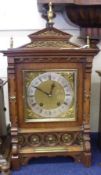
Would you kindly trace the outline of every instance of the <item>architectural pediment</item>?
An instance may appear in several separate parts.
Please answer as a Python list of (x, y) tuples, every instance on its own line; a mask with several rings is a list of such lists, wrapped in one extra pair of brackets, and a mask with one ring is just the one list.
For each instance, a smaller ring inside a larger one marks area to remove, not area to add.
[(29, 35), (29, 37), (31, 40), (31, 42), (19, 48), (24, 48), (22, 49), (27, 48), (25, 49), (29, 48), (27, 49), (32, 48), (30, 49), (34, 48), (32, 49), (39, 48), (71, 48), (69, 49), (74, 48), (78, 47), (76, 48), (80, 47), (79, 46), (70, 42), (69, 40), (72, 36), (69, 34), (65, 32), (59, 30), (53, 27), (49, 28), (46, 28), (39, 31), (35, 33)]

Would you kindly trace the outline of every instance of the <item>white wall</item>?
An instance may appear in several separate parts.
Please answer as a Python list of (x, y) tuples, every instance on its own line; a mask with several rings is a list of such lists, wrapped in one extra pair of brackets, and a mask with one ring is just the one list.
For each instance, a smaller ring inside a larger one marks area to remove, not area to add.
[[(30, 41), (27, 35), (41, 29), (45, 27), (46, 22), (45, 21), (41, 16), (41, 15), (38, 11), (37, 4), (37, 0), (7, 0), (0, 0), (0, 50), (5, 50), (9, 48), (10, 44), (10, 38), (13, 37), (14, 39), (14, 47), (17, 47), (22, 45)], [(92, 80), (92, 87), (91, 108), (91, 130), (93, 131), (97, 131), (98, 129), (99, 108), (99, 84), (100, 80), (98, 76), (95, 72), (95, 70), (101, 70), (101, 61), (100, 57), (101, 53), (99, 53), (94, 59), (93, 65)], [(79, 28), (76, 26), (66, 22), (60, 13), (59, 12), (54, 20), (55, 25), (53, 26), (57, 28), (73, 35), (73, 37), (71, 40), (78, 43), (82, 43), (81, 41), (77, 39), (77, 36), (79, 36)], [(7, 79), (7, 59), (1, 53), (0, 56), (0, 78), (1, 78), (5, 80)], [(8, 101), (8, 97), (7, 84), (4, 88), (5, 98), (5, 105), (7, 108), (6, 115), (6, 119), (7, 125), (9, 122), (9, 116)], [(101, 43), (99, 43), (99, 47), (101, 47)]]

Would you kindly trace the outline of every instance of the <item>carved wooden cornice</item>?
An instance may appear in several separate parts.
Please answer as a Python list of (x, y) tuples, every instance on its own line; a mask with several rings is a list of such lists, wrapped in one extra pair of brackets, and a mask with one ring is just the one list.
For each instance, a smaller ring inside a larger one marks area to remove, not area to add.
[[(41, 56), (37, 56), (39, 57), (33, 57), (19, 58), (19, 57), (15, 59), (16, 64), (17, 63), (21, 63), (25, 62), (25, 63), (29, 62), (38, 63), (43, 63), (46, 59), (47, 64), (49, 62), (53, 62), (54, 63), (58, 61), (59, 62), (65, 62), (63, 61), (67, 62), (71, 63), (69, 62), (73, 63), (72, 62), (78, 63), (76, 62), (85, 63), (86, 61), (85, 57), (81, 56), (76, 56), (78, 57), (74, 56), (60, 56), (62, 57), (56, 56), (43, 56), (45, 57)], [(88, 69), (88, 66), (87, 67)]]
[[(48, 57), (46, 61), (45, 59), (46, 62), (51, 61), (55, 62), (55, 56), (58, 57), (58, 55), (62, 57), (60, 58), (59, 56), (59, 62), (63, 61), (64, 58), (68, 63), (68, 61), (75, 62), (83, 62), (84, 52), (85, 49), (85, 55), (91, 56), (91, 57), (97, 54), (99, 50), (98, 48), (94, 48), (94, 49), (88, 44), (86, 44), (86, 47), (82, 48), (81, 46), (70, 42), (70, 38), (72, 37), (70, 34), (63, 32), (53, 27), (47, 27), (35, 33), (30, 34), (29, 37), (31, 40), (31, 42), (18, 48), (11, 48), (6, 51), (1, 51), (3, 54), (8, 56), (9, 64), (9, 71), (13, 71), (15, 59), (17, 60), (17, 62), (25, 61), (26, 62), (28, 58), (28, 60), (34, 62), (43, 62), (44, 60), (42, 57), (43, 54), (44, 58), (45, 58), (47, 54)], [(35, 55), (37, 57), (38, 55), (38, 58), (35, 59)], [(54, 55), (54, 57), (54, 58), (51, 57)], [(54, 54), (53, 53), (52, 51), (54, 51)], [(82, 58), (78, 57), (81, 56)], [(70, 58), (71, 56), (72, 58), (72, 59)], [(74, 60), (73, 58), (74, 55)], [(76, 57), (77, 55), (77, 59)]]

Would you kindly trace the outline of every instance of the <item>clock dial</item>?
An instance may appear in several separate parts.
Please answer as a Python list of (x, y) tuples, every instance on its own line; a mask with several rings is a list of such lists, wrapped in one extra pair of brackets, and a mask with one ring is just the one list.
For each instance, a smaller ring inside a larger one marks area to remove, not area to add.
[(73, 89), (70, 83), (65, 77), (66, 76), (62, 76), (62, 74), (55, 72), (43, 72), (45, 73), (40, 73), (39, 75), (32, 79), (27, 89), (27, 103), (29, 107), (36, 116), (39, 116), (43, 118), (56, 118), (60, 116), (64, 116), (64, 113), (66, 113), (70, 107), (73, 101), (74, 93), (73, 94)]

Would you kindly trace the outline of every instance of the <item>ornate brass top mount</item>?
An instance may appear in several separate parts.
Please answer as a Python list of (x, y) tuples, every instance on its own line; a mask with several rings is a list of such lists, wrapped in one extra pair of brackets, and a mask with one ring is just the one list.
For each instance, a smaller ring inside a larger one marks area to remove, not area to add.
[(52, 2), (49, 2), (48, 6), (47, 17), (47, 23), (46, 27), (53, 27), (53, 23), (54, 25), (53, 20), (53, 19), (55, 16), (55, 12), (54, 14)]

